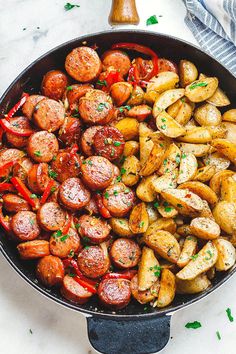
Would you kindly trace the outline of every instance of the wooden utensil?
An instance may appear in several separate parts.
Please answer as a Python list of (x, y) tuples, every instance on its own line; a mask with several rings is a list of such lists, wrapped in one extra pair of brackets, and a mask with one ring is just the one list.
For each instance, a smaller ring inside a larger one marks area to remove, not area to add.
[(136, 4), (135, 0), (112, 0), (112, 4), (111, 11), (109, 17), (109, 23), (112, 25), (119, 25), (128, 24), (137, 25), (140, 21), (136, 6)]

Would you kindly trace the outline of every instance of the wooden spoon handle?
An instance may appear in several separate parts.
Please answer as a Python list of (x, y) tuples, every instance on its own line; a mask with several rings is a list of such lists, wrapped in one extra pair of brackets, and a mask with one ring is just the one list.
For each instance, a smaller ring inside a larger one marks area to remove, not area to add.
[(109, 22), (111, 25), (115, 25), (128, 24), (137, 25), (140, 21), (136, 6), (135, 0), (112, 0), (112, 6), (111, 11), (109, 17)]

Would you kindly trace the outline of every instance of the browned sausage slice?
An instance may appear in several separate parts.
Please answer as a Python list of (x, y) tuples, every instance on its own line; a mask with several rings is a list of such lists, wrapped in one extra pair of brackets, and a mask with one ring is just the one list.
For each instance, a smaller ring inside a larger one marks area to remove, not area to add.
[(62, 261), (59, 257), (55, 257), (55, 256), (50, 255), (44, 257), (40, 259), (37, 266), (36, 273), (38, 278), (42, 283), (48, 287), (50, 287), (61, 284), (64, 276), (64, 266)]
[(51, 192), (47, 200), (47, 202), (56, 202), (57, 204), (58, 200), (58, 196), (60, 184), (56, 181), (54, 181), (54, 185), (51, 189)]
[(121, 309), (128, 305), (129, 302), (131, 298), (131, 296), (130, 281), (125, 279), (105, 279), (100, 282), (98, 289), (98, 295), (99, 299), (103, 306), (111, 308), (115, 310)]
[(89, 90), (79, 101), (79, 111), (80, 115), (84, 122), (90, 125), (96, 125), (101, 124), (103, 125), (109, 123), (112, 119), (114, 115), (114, 108), (112, 102), (111, 97), (101, 90), (93, 90)]
[(66, 146), (70, 146), (75, 143), (77, 143), (80, 141), (81, 131), (81, 126), (80, 122), (78, 118), (70, 117), (66, 117), (62, 126), (59, 132), (59, 140), (63, 142)]
[(65, 68), (68, 74), (76, 80), (82, 82), (87, 82), (95, 80), (99, 75), (102, 69), (102, 65), (99, 57), (95, 50), (89, 47), (79, 47), (74, 49), (67, 55), (65, 63)]
[(67, 300), (75, 302), (79, 304), (82, 304), (86, 303), (93, 294), (87, 290), (83, 287), (70, 276), (69, 275), (65, 275), (64, 279), (62, 284), (61, 291), (62, 296), (66, 298)]
[[(26, 117), (21, 116), (19, 117), (10, 118), (9, 121), (12, 126), (13, 126), (15, 131), (31, 130), (32, 129), (30, 125), (29, 121)], [(7, 132), (6, 135), (6, 137), (9, 143), (15, 147), (20, 148), (24, 147), (27, 145), (28, 137), (18, 136), (14, 134)]]
[(159, 68), (159, 72), (171, 71), (177, 73), (178, 73), (178, 69), (177, 65), (173, 62), (167, 59), (163, 58), (159, 58), (158, 63)]
[(60, 232), (56, 232), (51, 236), (50, 241), (50, 253), (61, 258), (69, 257), (67, 256), (72, 252), (76, 252), (79, 250), (80, 246), (80, 239), (75, 229), (72, 228), (71, 227), (66, 235), (64, 235)]
[(25, 103), (22, 107), (22, 111), (24, 115), (25, 116), (29, 119), (31, 119), (36, 105), (43, 99), (45, 99), (45, 96), (39, 95), (32, 95), (28, 97)]
[(108, 186), (106, 189), (103, 193), (103, 202), (104, 206), (108, 209), (112, 216), (118, 217), (122, 217), (126, 215), (132, 208), (134, 201), (134, 193), (131, 189), (127, 187), (121, 182), (116, 184)]
[(54, 70), (47, 72), (44, 76), (42, 81), (41, 88), (43, 95), (55, 100), (59, 100), (61, 99), (66, 88), (68, 84), (67, 76), (61, 71), (59, 70)]
[(140, 122), (144, 121), (146, 118), (152, 114), (152, 108), (145, 104), (141, 104), (143, 105), (139, 105), (132, 107), (129, 111), (128, 109), (126, 115), (129, 117), (135, 118)]
[(12, 230), (15, 235), (20, 241), (24, 241), (33, 240), (37, 238), (40, 233), (40, 229), (37, 222), (36, 215), (36, 214), (31, 211), (20, 211), (12, 217), (11, 226), (12, 226)]
[(39, 131), (30, 136), (29, 140), (28, 141), (28, 153), (29, 155), (34, 161), (39, 162), (50, 162), (53, 158), (58, 152), (59, 148), (58, 141), (55, 135), (46, 131)]
[(104, 242), (109, 236), (109, 235), (111, 228), (106, 222), (98, 218), (92, 216), (86, 215), (82, 215), (78, 220), (78, 230), (80, 235), (84, 240), (89, 241), (92, 243), (96, 244)]
[(76, 155), (70, 156), (72, 155), (68, 152), (59, 152), (52, 164), (52, 169), (57, 173), (57, 177), (56, 177), (59, 182), (62, 182), (71, 177), (76, 177), (79, 175), (80, 171), (80, 161), (79, 156), (75, 154)]
[(48, 98), (44, 98), (46, 99), (40, 101), (35, 107), (34, 113), (33, 115), (34, 123), (42, 130), (46, 130), (52, 132), (53, 132), (59, 129), (62, 125), (64, 121), (65, 115), (65, 110), (62, 104), (54, 100)]
[(82, 136), (81, 141), (81, 147), (83, 151), (84, 154), (88, 156), (94, 155), (94, 153), (95, 153), (93, 144), (94, 142), (94, 137), (97, 131), (104, 127), (100, 126), (92, 126), (85, 130), (85, 131)]
[(48, 173), (49, 172), (48, 165), (45, 163), (39, 163), (41, 164), (36, 164), (32, 166), (28, 173), (28, 185), (30, 189), (31, 190), (35, 193), (37, 193), (42, 194), (46, 188), (48, 184), (50, 179)]
[(87, 190), (79, 178), (69, 178), (65, 181), (64, 181), (60, 187), (59, 192), (59, 198), (64, 207), (71, 210), (78, 210), (82, 208), (86, 205), (87, 205), (90, 199), (90, 194), (89, 190)]
[(98, 278), (106, 274), (109, 269), (110, 265), (110, 261), (108, 255), (104, 253), (103, 249), (101, 247), (97, 246), (88, 246), (85, 248), (79, 253), (78, 258), (78, 264), (79, 268), (84, 275), (90, 278)]
[(33, 164), (29, 158), (24, 157), (14, 164), (12, 171), (14, 177), (18, 177), (19, 178), (24, 182), (28, 181), (27, 180), (28, 174), (30, 169), (32, 168)]
[[(1, 168), (6, 164), (12, 161), (17, 161), (24, 157), (25, 153), (22, 151), (17, 149), (11, 148), (9, 149), (4, 149), (0, 151), (0, 168)], [(10, 169), (12, 168), (11, 166)]]
[(139, 262), (141, 254), (141, 251), (139, 246), (135, 241), (125, 238), (120, 238), (116, 240), (115, 240), (111, 247), (110, 252), (110, 256), (114, 265), (119, 268), (125, 269), (135, 267)]
[(103, 54), (102, 59), (103, 71), (107, 70), (111, 65), (114, 69), (119, 70), (120, 74), (123, 76), (127, 75), (130, 68), (131, 64), (128, 54), (122, 51), (118, 50), (108, 50)]
[(105, 158), (101, 156), (92, 156), (83, 161), (83, 162), (81, 166), (82, 176), (82, 178), (84, 182), (90, 189), (95, 190), (103, 189), (109, 186), (113, 179), (114, 173), (113, 166), (110, 161)]
[(117, 128), (113, 127), (103, 127), (105, 128), (101, 129), (95, 134), (94, 139), (94, 146), (97, 153), (98, 154), (110, 160), (114, 160), (118, 158), (122, 155), (124, 148), (125, 141), (124, 140), (123, 136), (119, 130)]
[(40, 258), (46, 256), (48, 256), (50, 254), (49, 247), (49, 242), (45, 240), (32, 240), (34, 241), (30, 241), (19, 244), (17, 247), (21, 259), (27, 260)]
[(70, 111), (73, 112), (78, 112), (78, 107), (79, 99), (86, 94), (89, 90), (93, 88), (94, 87), (90, 84), (75, 84), (70, 86), (66, 89), (64, 100), (68, 99), (67, 100), (67, 102), (65, 101), (69, 106)]
[(27, 201), (26, 201), (21, 197), (17, 195), (9, 193), (2, 196), (3, 201), (3, 205), (6, 210), (6, 211), (16, 213), (19, 211), (23, 211), (24, 210), (28, 211), (32, 209), (31, 208)]
[(41, 206), (42, 207), (38, 210), (37, 217), (39, 223), (42, 228), (47, 231), (54, 231), (58, 230), (64, 226), (66, 219), (66, 215), (64, 210), (57, 203), (53, 202), (48, 202)]
[(89, 202), (85, 207), (85, 210), (89, 212), (90, 215), (94, 215), (95, 213), (95, 215), (99, 214), (99, 212), (96, 201), (94, 196), (93, 195)]

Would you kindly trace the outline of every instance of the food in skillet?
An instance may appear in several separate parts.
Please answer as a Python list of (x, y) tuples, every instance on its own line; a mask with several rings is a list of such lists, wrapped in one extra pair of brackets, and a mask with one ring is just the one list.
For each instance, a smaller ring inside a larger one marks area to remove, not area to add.
[(159, 59), (151, 49), (134, 43), (117, 43), (99, 57), (95, 50), (86, 46), (73, 49), (65, 59), (65, 71), (53, 70), (45, 74), (42, 79), (41, 92), (31, 95), (24, 93), (20, 101), (0, 120), (2, 148), (0, 152), (0, 191), (1, 195), (0, 223), (16, 247), (22, 260), (35, 260), (36, 276), (47, 287), (58, 287), (67, 300), (83, 304), (96, 294), (101, 304), (114, 310), (127, 306), (132, 297), (142, 304), (150, 303), (154, 307), (162, 308), (169, 305), (177, 294), (194, 294), (209, 288), (216, 273), (228, 270), (235, 265), (236, 225), (236, 109), (224, 109), (231, 103), (221, 89), (217, 78), (200, 73), (194, 64), (186, 59), (177, 64), (163, 58)]

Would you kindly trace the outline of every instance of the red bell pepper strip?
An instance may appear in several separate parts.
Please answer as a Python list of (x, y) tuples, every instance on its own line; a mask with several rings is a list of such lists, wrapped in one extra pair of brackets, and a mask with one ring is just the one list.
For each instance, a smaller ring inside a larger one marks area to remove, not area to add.
[(55, 182), (54, 180), (50, 180), (45, 190), (44, 191), (44, 192), (41, 199), (41, 204), (44, 204), (49, 196), (51, 192), (51, 188), (54, 186)]
[(100, 214), (105, 218), (111, 218), (111, 215), (109, 211), (104, 205), (102, 201), (102, 199), (101, 195), (97, 194), (96, 196), (95, 194), (95, 198), (98, 209)]
[(67, 218), (65, 223), (62, 229), (62, 233), (63, 235), (67, 234), (71, 226), (72, 222), (72, 215), (67, 214)]
[(73, 144), (73, 145), (70, 150), (70, 153), (72, 156), (76, 154), (79, 148), (77, 144)]
[(5, 217), (4, 216), (2, 212), (2, 204), (0, 207), (0, 225), (8, 232), (12, 231), (11, 230), (11, 228), (10, 221)]
[(84, 288), (88, 291), (92, 293), (92, 294), (96, 294), (97, 292), (97, 290), (95, 286), (93, 286), (79, 277), (77, 276), (73, 277), (74, 280)]
[(31, 135), (33, 134), (33, 130), (29, 129), (25, 129), (21, 131), (19, 130), (15, 130), (14, 126), (6, 119), (0, 119), (0, 125), (3, 130), (10, 133), (15, 135), (18, 136), (26, 137)]
[(121, 74), (116, 70), (110, 70), (107, 75), (104, 79), (104, 80), (106, 83), (106, 85), (103, 85), (102, 90), (102, 91), (107, 92), (111, 91), (110, 90), (110, 87), (115, 83), (124, 81), (124, 80)]
[(85, 281), (92, 286), (95, 287), (97, 286), (97, 282), (90, 279), (89, 279), (82, 274), (78, 267), (78, 266), (77, 262), (73, 259), (67, 258), (68, 259), (64, 259), (63, 262), (65, 268), (72, 267), (78, 277)]
[(23, 105), (26, 101), (26, 100), (29, 96), (29, 94), (27, 93), (23, 93), (21, 98), (13, 107), (8, 113), (6, 118), (10, 118), (14, 116), (14, 115)]
[(32, 193), (31, 192), (25, 185), (18, 177), (12, 177), (11, 180), (11, 182), (17, 190), (22, 196), (33, 208), (38, 209), (39, 207), (39, 200), (38, 198), (32, 199), (31, 197)]
[(0, 145), (2, 145), (2, 141), (3, 135), (4, 132), (2, 128), (0, 126)]
[(11, 167), (14, 165), (15, 161), (12, 161), (8, 162), (1, 167), (0, 170), (0, 177), (4, 177), (8, 175)]
[(10, 183), (9, 183), (4, 182), (0, 183), (0, 193), (3, 192), (14, 192), (15, 190), (14, 186)]
[(108, 273), (103, 276), (102, 279), (125, 279), (130, 280), (137, 274), (137, 270), (131, 270), (127, 271), (118, 273)]

